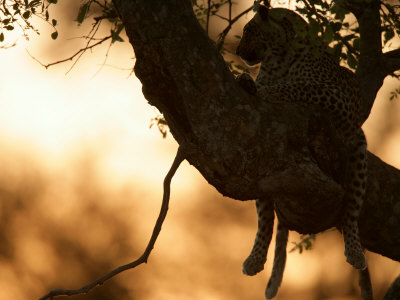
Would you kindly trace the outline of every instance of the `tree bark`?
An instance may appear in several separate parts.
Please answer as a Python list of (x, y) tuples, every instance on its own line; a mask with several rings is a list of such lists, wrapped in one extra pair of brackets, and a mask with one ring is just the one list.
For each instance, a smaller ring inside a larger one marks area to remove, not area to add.
[[(187, 160), (221, 193), (234, 199), (243, 200), (268, 197), (275, 200), (276, 211), (282, 224), (301, 233), (316, 233), (340, 224), (344, 206), (342, 184), (346, 179), (345, 168), (346, 155), (343, 144), (337, 136), (328, 116), (317, 107), (282, 103), (265, 103), (245, 92), (235, 81), (224, 61), (195, 18), (189, 0), (113, 0), (125, 25), (127, 34), (136, 54), (135, 74), (143, 83), (143, 93), (150, 104), (155, 106), (163, 113), (173, 135), (182, 149)], [(386, 164), (370, 153), (368, 157), (369, 173), (367, 194), (360, 218), (360, 236), (364, 247), (400, 262), (400, 171)]]

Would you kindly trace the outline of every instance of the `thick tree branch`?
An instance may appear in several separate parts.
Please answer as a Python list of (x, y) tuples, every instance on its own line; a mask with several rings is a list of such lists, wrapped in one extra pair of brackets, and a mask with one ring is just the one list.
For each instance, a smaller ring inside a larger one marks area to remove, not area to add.
[(359, 25), (360, 37), (360, 51), (359, 64), (356, 73), (360, 82), (363, 100), (363, 117), (365, 121), (368, 117), (374, 102), (376, 95), (382, 84), (384, 79), (387, 75), (381, 64), (382, 54), (381, 32), (380, 9), (380, 0), (360, 1), (346, 0), (345, 5), (356, 17)]
[[(152, 0), (113, 0), (126, 27), (126, 31), (137, 57), (135, 72), (142, 83), (144, 96), (163, 113), (175, 138), (183, 149), (187, 160), (197, 168), (206, 179), (224, 195), (241, 200), (268, 197), (276, 199), (276, 210), (283, 225), (300, 233), (318, 232), (340, 224), (344, 206), (341, 185), (345, 177), (346, 154), (342, 143), (336, 136), (331, 124), (318, 108), (284, 103), (271, 104), (262, 102), (243, 91), (236, 83), (215, 46), (208, 38), (196, 20), (189, 1), (183, 0), (170, 1)], [(362, 243), (367, 249), (400, 261), (400, 178), (400, 172), (369, 154), (369, 176), (367, 196), (360, 216), (360, 232)]]
[(400, 70), (400, 49), (396, 49), (385, 53), (383, 55), (384, 66), (387, 73), (387, 75), (393, 74), (395, 72)]

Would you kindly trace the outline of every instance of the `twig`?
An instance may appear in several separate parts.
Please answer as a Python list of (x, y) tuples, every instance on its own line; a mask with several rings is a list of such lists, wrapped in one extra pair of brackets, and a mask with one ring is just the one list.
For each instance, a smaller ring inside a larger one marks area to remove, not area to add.
[(143, 263), (147, 263), (148, 258), (153, 248), (159, 234), (161, 230), (162, 225), (167, 213), (168, 209), (170, 194), (170, 186), (171, 180), (179, 166), (184, 159), (184, 156), (181, 149), (179, 148), (173, 163), (170, 169), (165, 178), (163, 183), (164, 191), (162, 203), (160, 212), (152, 233), (150, 240), (144, 252), (140, 258), (130, 263), (118, 267), (110, 272), (90, 283), (78, 289), (73, 290), (59, 289), (54, 289), (39, 299), (40, 300), (52, 299), (56, 296), (69, 296), (87, 293), (98, 285), (102, 285), (106, 281), (110, 279), (120, 273), (126, 270), (134, 268), (139, 265)]
[(230, 0), (228, 0), (229, 6), (229, 11), (228, 15), (229, 17), (229, 22), (233, 21), (232, 20), (232, 1)]
[(250, 7), (243, 11), (234, 18), (230, 20), (229, 24), (227, 26), (220, 34), (218, 40), (216, 44), (218, 50), (220, 50), (222, 47), (226, 36), (230, 30), (233, 24), (238, 20), (244, 15), (251, 11), (253, 8), (253, 6)]
[[(28, 50), (26, 50), (27, 52), (31, 57), (33, 59), (39, 63), (41, 65), (47, 69), (48, 68), (51, 66), (62, 63), (68, 61), (72, 60), (81, 53), (81, 55), (88, 50), (93, 48), (101, 44), (112, 37), (110, 34), (109, 36), (105, 37), (96, 43), (86, 47), (82, 48), (75, 53), (71, 56), (67, 58), (54, 62), (47, 64), (45, 64), (43, 63), (32, 55), (30, 53)], [(69, 69), (68, 73), (70, 71)], [(75, 65), (76, 61), (74, 64)]]
[(93, 76), (93, 78), (96, 77), (103, 68), (106, 63), (108, 59), (109, 53), (112, 45), (112, 41), (111, 41), (107, 49), (103, 63)]
[(88, 49), (92, 49), (90, 48), (89, 48), (89, 44), (90, 44), (92, 40), (95, 36), (101, 24), (102, 19), (101, 21), (96, 21), (93, 25), (88, 35), (90, 36), (84, 49), (78, 56), (66, 73), (67, 74), (70, 72), (77, 63), (82, 56)]

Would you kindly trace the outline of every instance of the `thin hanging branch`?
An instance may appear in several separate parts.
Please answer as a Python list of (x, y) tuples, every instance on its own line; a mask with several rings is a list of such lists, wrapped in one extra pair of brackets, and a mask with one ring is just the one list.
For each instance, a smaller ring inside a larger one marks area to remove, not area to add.
[(132, 269), (143, 263), (147, 263), (148, 258), (153, 248), (159, 234), (168, 210), (170, 195), (170, 184), (173, 176), (183, 160), (185, 159), (181, 149), (179, 148), (173, 163), (163, 182), (164, 191), (162, 203), (160, 212), (152, 233), (150, 240), (144, 252), (140, 258), (130, 263), (120, 266), (94, 281), (78, 289), (54, 289), (39, 299), (40, 300), (52, 299), (57, 296), (70, 296), (87, 293), (98, 285), (101, 285), (108, 280), (120, 273), (129, 269)]

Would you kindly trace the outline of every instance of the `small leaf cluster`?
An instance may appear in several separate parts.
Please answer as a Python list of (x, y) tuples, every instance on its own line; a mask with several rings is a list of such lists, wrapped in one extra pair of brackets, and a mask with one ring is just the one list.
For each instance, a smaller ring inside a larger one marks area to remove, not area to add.
[(124, 25), (120, 19), (111, 0), (103, 0), (102, 2), (94, 0), (85, 0), (80, 6), (75, 20), (79, 27), (86, 19), (92, 19), (96, 22), (92, 26), (91, 33), (98, 30), (98, 27), (103, 20), (107, 21), (111, 28), (110, 29), (111, 42), (124, 42), (123, 38), (120, 36), (123, 29), (124, 29)]
[(312, 40), (318, 47), (318, 43), (322, 43), (325, 44), (335, 60), (344, 64), (353, 69), (357, 68), (359, 53), (359, 35), (358, 24), (350, 15), (349, 11), (337, 1), (313, 0), (300, 0), (296, 8), (298, 12), (307, 18), (310, 28), (310, 35), (319, 37), (319, 39)]
[(38, 30), (31, 24), (31, 18), (35, 16), (41, 19), (54, 28), (54, 32), (50, 35), (53, 39), (57, 39), (58, 33), (56, 26), (58, 21), (54, 19), (50, 19), (49, 8), (51, 4), (57, 4), (57, 0), (31, 0), (33, 1), (25, 0), (0, 0), (0, 43), (5, 43), (6, 32), (13, 31), (17, 26), (21, 29), (25, 38), (28, 39), (28, 32), (32, 31), (39, 34)]
[(204, 25), (207, 23), (207, 16), (211, 16), (218, 15), (218, 13), (221, 7), (227, 4), (232, 3), (228, 0), (209, 0), (211, 1), (205, 0), (192, 0), (192, 6), (195, 14), (199, 22)]
[[(352, 2), (347, 0), (334, 1), (326, 0), (298, 0), (296, 9), (299, 13), (306, 17), (310, 25), (311, 33), (319, 36), (325, 44), (329, 46), (329, 51), (333, 56), (336, 61), (344, 64), (353, 69), (357, 68), (360, 52), (360, 38), (358, 24), (355, 19), (350, 13), (349, 6)], [(384, 45), (390, 46), (390, 43), (396, 35), (400, 37), (400, 5), (394, 5), (381, 2), (381, 7), (380, 12)], [(368, 2), (373, 0), (364, 0)]]
[(392, 5), (382, 2), (380, 13), (381, 19), (381, 24), (383, 24), (383, 44), (389, 47), (391, 46), (391, 42), (395, 36), (400, 37), (400, 5)]
[(300, 242), (292, 242), (293, 245), (294, 243), (294, 247), (288, 252), (293, 252), (297, 250), (301, 253), (304, 251), (302, 250), (308, 250), (312, 249), (313, 242), (314, 242), (316, 237), (315, 234), (312, 234), (308, 235), (301, 235), (300, 238)]
[(395, 90), (390, 92), (390, 101), (397, 99), (399, 97), (400, 99), (400, 88), (396, 88)]
[(151, 119), (151, 122), (149, 128), (151, 128), (155, 125), (156, 125), (160, 133), (162, 134), (163, 138), (166, 138), (168, 131), (168, 127), (169, 129), (167, 122), (162, 114), (159, 115)]
[(226, 60), (225, 58), (225, 62), (229, 68), (232, 74), (236, 75), (235, 76), (239, 75), (243, 73), (250, 73), (250, 71), (248, 68), (241, 64), (236, 62), (237, 61), (231, 60)]
[[(210, 17), (216, 17), (229, 24), (228, 25), (223, 32), (220, 33), (218, 41), (216, 43), (218, 51), (219, 50), (231, 72), (235, 75), (238, 75), (244, 72), (249, 72), (248, 68), (242, 63), (236, 59), (236, 60), (231, 58), (237, 56), (232, 51), (225, 47), (224, 42), (226, 36), (230, 30), (232, 25), (237, 19), (232, 16), (232, 7), (235, 3), (230, 0), (192, 0), (192, 4), (193, 10), (199, 22), (204, 25), (208, 29)], [(227, 11), (222, 14), (220, 9), (227, 5)], [(240, 36), (235, 35), (234, 38), (240, 40)], [(254, 3), (258, 3), (257, 1)]]

